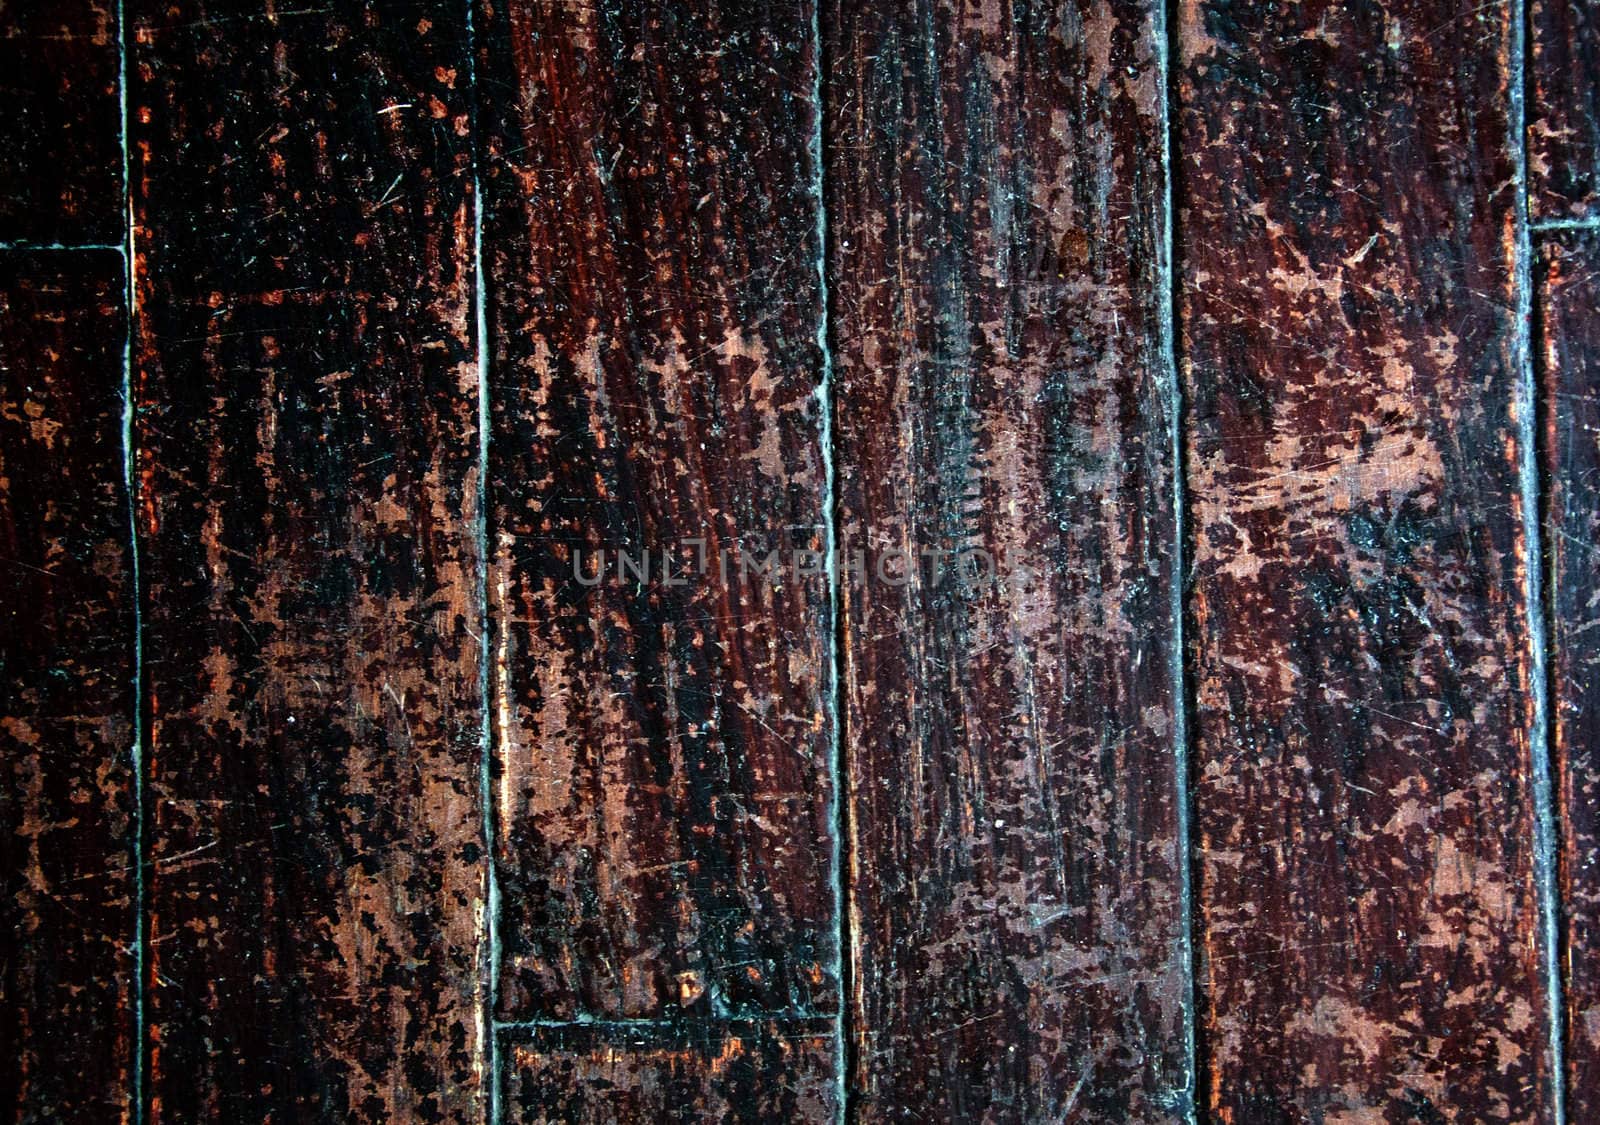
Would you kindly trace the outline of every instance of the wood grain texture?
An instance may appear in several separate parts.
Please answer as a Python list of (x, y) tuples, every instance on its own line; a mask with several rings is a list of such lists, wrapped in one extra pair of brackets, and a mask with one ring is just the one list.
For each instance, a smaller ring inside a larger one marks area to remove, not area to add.
[(252, 14), (191, 2), (129, 5), (139, 327), (137, 354), (139, 525), (144, 547), (148, 662), (150, 1121), (481, 1121), (485, 1046), (482, 1029), (486, 849), (478, 800), (481, 615), (475, 602), (478, 383), (472, 326), (470, 158), (464, 9), (440, 2)]
[(0, 11), (0, 153), (0, 243), (120, 243), (124, 228), (116, 8), (114, 0), (51, 0), (47, 3), (11, 0)]
[(1534, 219), (1597, 218), (1597, 205), (1600, 201), (1600, 10), (1584, 0), (1529, 0), (1530, 41), (1528, 127), (1529, 203)]
[[(860, 1120), (1181, 1120), (1188, 1100), (1177, 832), (1172, 583), (1176, 537), (1160, 320), (1165, 226), (1158, 9), (1142, 3), (856, 5), (839, 1), (827, 10), (828, 191), (842, 543), (861, 566), (846, 565), (845, 641), (854, 988), (850, 1000)], [(993, 582), (975, 554), (955, 568), (948, 554), (982, 549), (996, 562)]]
[(1194, 545), (1193, 627), (1203, 1042), (1210, 1059), (1209, 1109), (1218, 1122), (1543, 1121), (1551, 1118), (1548, 1036), (1532, 852), (1530, 660), (1514, 399), (1520, 350), (1514, 272), (1513, 151), (1507, 116), (1514, 6), (1417, 0), (1285, 7), (1189, 0), (1181, 7), (1182, 311)]
[(1545, 237), (1540, 246), (1539, 302), (1547, 493), (1545, 499), (1551, 615), (1552, 754), (1559, 767), (1560, 823), (1563, 830), (1560, 882), (1565, 944), (1566, 1056), (1570, 1122), (1600, 1121), (1600, 653), (1591, 636), (1600, 623), (1600, 569), (1596, 565), (1596, 544), (1600, 542), (1600, 357), (1600, 233), (1573, 233)]
[[(497, 628), (493, 665), (502, 895), (500, 1013), (518, 1019), (809, 1014), (835, 1010), (837, 943), (831, 867), (828, 589), (822, 573), (793, 574), (789, 552), (822, 549), (825, 517), (819, 400), (821, 307), (814, 190), (811, 13), (805, 4), (573, 6), (549, 0), (480, 7), (492, 346), (491, 514), (495, 544), (489, 597)], [(650, 578), (618, 577), (616, 550), (652, 557)], [(771, 549), (783, 553), (779, 582), (743, 573)], [(664, 551), (676, 577), (659, 574)]]
[(115, 252), (0, 254), (0, 763), (0, 870), (5, 874), (0, 909), (0, 1039), (6, 1062), (0, 1073), (0, 1116), (9, 1121), (126, 1121), (133, 1061), (135, 803), (131, 768), (134, 725), (134, 599), (122, 440), (125, 321), (123, 263)]
[(836, 1037), (831, 1020), (752, 1023), (690, 1020), (670, 1025), (563, 1026), (509, 1034), (504, 1053), (506, 1118), (527, 1124), (560, 1122), (575, 1125), (647, 1125), (708, 1122), (760, 1124), (831, 1125), (839, 1119)]

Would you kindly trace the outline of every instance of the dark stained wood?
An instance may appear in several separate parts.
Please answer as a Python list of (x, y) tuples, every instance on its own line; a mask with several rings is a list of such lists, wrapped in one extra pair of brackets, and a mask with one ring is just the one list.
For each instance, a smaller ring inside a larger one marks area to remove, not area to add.
[(145, 554), (150, 809), (149, 852), (150, 1121), (479, 1121), (484, 1116), (485, 847), (478, 796), (482, 617), (476, 605), (477, 416), (465, 10), (458, 4), (410, 2), (339, 12), (303, 6), (270, 17), (191, 2), (130, 4), (138, 301), (139, 523)]
[[(828, 588), (822, 573), (794, 576), (786, 565), (791, 549), (821, 550), (825, 536), (817, 215), (812, 157), (814, 59), (809, 6), (673, 3), (622, 8), (517, 0), (479, 8), (492, 355), (491, 517), (495, 539), (490, 583), (502, 889), (500, 1013), (518, 1019), (806, 1014), (837, 1010), (837, 931), (831, 866)], [(782, 582), (742, 577), (741, 559), (762, 560), (769, 549), (783, 553)], [(616, 550), (652, 556), (649, 580), (617, 576)], [(574, 573), (596, 574), (600, 551), (611, 552), (605, 579), (587, 586)], [(699, 552), (688, 540), (703, 539), (708, 573), (692, 574)], [(658, 573), (663, 550), (675, 572), (670, 584)]]
[(1528, 126), (1529, 205), (1535, 219), (1596, 218), (1600, 199), (1600, 9), (1585, 0), (1530, 0), (1530, 38)]
[(576, 1125), (650, 1125), (669, 1122), (830, 1125), (839, 1120), (840, 1088), (836, 1071), (837, 1050), (831, 1019), (774, 1023), (688, 1021), (675, 1026), (639, 1024), (594, 1027), (566, 1026), (510, 1034), (504, 1052), (506, 1121), (567, 1122)]
[(1600, 625), (1600, 568), (1595, 563), (1600, 544), (1600, 335), (1600, 235), (1592, 232), (1549, 236), (1541, 242), (1540, 325), (1547, 492), (1545, 540), (1551, 578), (1550, 681), (1552, 688), (1552, 752), (1559, 769), (1560, 821), (1563, 831), (1560, 881), (1565, 943), (1565, 1048), (1570, 1122), (1600, 1121), (1600, 651), (1593, 634)]
[(120, 243), (124, 228), (116, 8), (113, 0), (24, 0), (5, 4), (0, 19), (0, 153), (0, 243)]
[[(1172, 685), (1174, 508), (1160, 313), (1164, 227), (1159, 9), (1149, 4), (861, 5), (840, 0), (827, 10), (828, 189), (842, 542), (865, 566), (845, 573), (849, 842), (855, 975), (850, 1004), (860, 1120), (1180, 1120), (1188, 1100), (1176, 801), (1178, 701)], [(912, 582), (896, 584), (900, 551), (983, 549), (996, 561), (999, 581), (965, 580), (918, 558)]]
[(0, 1039), (7, 1063), (0, 1073), (0, 1116), (11, 1121), (125, 1121), (133, 1087), (135, 795), (131, 768), (134, 725), (134, 599), (122, 439), (125, 322), (123, 263), (115, 253), (0, 254), (0, 763), (0, 935)]
[(1192, 594), (1203, 1045), (1209, 1060), (1208, 1110), (1222, 1123), (1400, 1120), (1549, 1121), (1551, 1078), (1532, 845), (1530, 660), (1514, 399), (1521, 357), (1514, 276), (1513, 147), (1506, 112), (1515, 6), (1432, 0), (1282, 6), (1193, 0), (1181, 8), (1180, 255), (1194, 552)]

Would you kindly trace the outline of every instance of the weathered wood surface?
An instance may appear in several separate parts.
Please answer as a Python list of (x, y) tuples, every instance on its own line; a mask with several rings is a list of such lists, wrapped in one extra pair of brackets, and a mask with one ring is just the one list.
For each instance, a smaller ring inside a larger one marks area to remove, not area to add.
[[(790, 550), (823, 548), (825, 521), (817, 216), (812, 157), (814, 61), (809, 7), (672, 3), (618, 9), (516, 0), (480, 8), (486, 255), (490, 276), (493, 675), (503, 952), (499, 1014), (514, 1019), (809, 1014), (836, 1010), (837, 929), (831, 863), (829, 603), (823, 573), (792, 574)], [(782, 552), (782, 583), (742, 574), (740, 558), (760, 561), (769, 549)], [(617, 576), (617, 550), (651, 557), (649, 579)]]
[(11, 1121), (125, 1121), (131, 1100), (133, 1060), (135, 799), (131, 766), (134, 725), (134, 602), (122, 437), (125, 321), (123, 263), (116, 253), (0, 254), (0, 764), (0, 936), (0, 1039), (7, 1063), (0, 1077), (0, 1116)]
[[(849, 1001), (856, 1115), (862, 1120), (1181, 1120), (1188, 1100), (1176, 794), (1179, 703), (1172, 679), (1175, 530), (1169, 406), (1161, 332), (1165, 223), (1160, 6), (1135, 2), (979, 9), (963, 4), (863, 5), (839, 1), (826, 9), (828, 184), (841, 543), (865, 565), (844, 571), (852, 987)], [(962, 568), (922, 552), (986, 551), (998, 575), (986, 581), (976, 554)]]
[(1528, 127), (1529, 203), (1535, 219), (1552, 220), (1595, 218), (1600, 199), (1600, 9), (1585, 0), (1529, 0), (1530, 36)]
[(1547, 1009), (1538, 936), (1530, 788), (1530, 667), (1514, 397), (1520, 348), (1514, 270), (1514, 145), (1507, 116), (1517, 9), (1512, 4), (1396, 0), (1380, 5), (1252, 5), (1191, 0), (1181, 7), (1181, 307), (1194, 550), (1192, 597), (1202, 1044), (1210, 1066), (1204, 1106), (1218, 1122), (1404, 1120), (1541, 1121), (1551, 1119)]
[(837, 1072), (836, 1034), (831, 1020), (769, 1022), (688, 1021), (666, 1026), (649, 1024), (547, 1027), (528, 1035), (512, 1033), (505, 1047), (505, 1120), (523, 1122), (567, 1122), (591, 1125), (721, 1122), (730, 1125), (831, 1125), (838, 1121), (841, 1101)]
[(0, 11), (0, 166), (0, 243), (120, 243), (124, 228), (118, 75), (119, 46), (115, 0), (25, 0), (6, 4)]
[(1592, 637), (1600, 622), (1600, 571), (1595, 562), (1600, 543), (1600, 281), (1600, 233), (1573, 233), (1545, 237), (1540, 243), (1540, 327), (1546, 470), (1546, 547), (1549, 557), (1551, 621), (1552, 753), (1559, 768), (1560, 822), (1563, 828), (1560, 889), (1564, 914), (1567, 1090), (1570, 1122), (1600, 1121), (1600, 651)]
[(486, 1040), (482, 1027), (486, 849), (478, 800), (481, 616), (475, 599), (478, 399), (472, 312), (470, 132), (465, 17), (459, 5), (410, 2), (344, 12), (304, 7), (267, 16), (189, 3), (130, 3), (131, 116), (138, 283), (137, 438), (149, 713), (149, 1121), (478, 1121), (483, 1115)]

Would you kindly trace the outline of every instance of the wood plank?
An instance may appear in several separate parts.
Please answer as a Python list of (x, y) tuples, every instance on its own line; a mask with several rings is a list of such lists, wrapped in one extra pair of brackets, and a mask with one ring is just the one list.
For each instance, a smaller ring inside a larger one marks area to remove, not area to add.
[(1194, 567), (1192, 593), (1203, 1044), (1209, 1059), (1208, 1109), (1219, 1122), (1408, 1120), (1547, 1121), (1553, 1113), (1535, 871), (1530, 739), (1533, 713), (1515, 396), (1524, 349), (1514, 281), (1514, 145), (1507, 114), (1518, 13), (1513, 4), (1395, 0), (1380, 6), (1257, 6), (1189, 0), (1181, 8), (1180, 249)]
[(0, 243), (121, 243), (124, 229), (117, 9), (113, 0), (53, 0), (49, 3), (8, 3), (0, 13), (0, 122), (0, 208)]
[[(1174, 687), (1172, 416), (1161, 326), (1165, 217), (1159, 4), (860, 5), (838, 0), (826, 12), (828, 172), (842, 543), (864, 565), (848, 574), (845, 627), (856, 1107), (861, 1120), (1173, 1120), (1189, 1101), (1176, 765), (1180, 705)], [(899, 585), (900, 552), (983, 550), (997, 563), (998, 581), (964, 580), (920, 557)]]
[(1600, 218), (1600, 58), (1600, 10), (1581, 0), (1531, 0), (1528, 125), (1529, 203), (1534, 219)]
[(366, 9), (242, 13), (190, 1), (130, 4), (139, 338), (137, 354), (140, 527), (145, 553), (150, 797), (150, 1121), (470, 1121), (483, 1119), (486, 848), (478, 799), (482, 710), (476, 570), (477, 416), (465, 10), (456, 4), (407, 2)]
[(135, 711), (134, 589), (122, 440), (125, 315), (123, 263), (116, 253), (0, 254), (0, 599), (4, 623), (0, 633), (0, 868), (4, 873), (0, 928), (6, 937), (0, 984), (0, 1036), (8, 1060), (0, 1079), (0, 1116), (16, 1121), (129, 1119), (133, 1084), (135, 799), (131, 766)]
[[(831, 865), (829, 594), (823, 574), (792, 574), (790, 551), (822, 549), (826, 514), (819, 400), (821, 306), (811, 140), (815, 127), (809, 5), (666, 4), (622, 9), (515, 0), (478, 9), (486, 144), (485, 235), (492, 288), (491, 605), (497, 624), (492, 690), (500, 773), (498, 858), (502, 892), (500, 1013), (513, 1019), (811, 1014), (836, 1010), (837, 931)], [(762, 561), (768, 549), (783, 553), (779, 581), (743, 576), (741, 560)], [(652, 557), (650, 578), (617, 577), (616, 550)], [(605, 579), (588, 586), (574, 574), (596, 575), (600, 552), (611, 552)], [(664, 550), (677, 576), (659, 574)]]
[(506, 1113), (518, 1122), (581, 1122), (596, 1125), (653, 1125), (672, 1122), (783, 1123), (831, 1125), (840, 1118), (836, 1041), (832, 1020), (768, 1023), (682, 1020), (670, 1024), (570, 1025), (511, 1034), (504, 1055)]
[(1600, 576), (1595, 553), (1600, 534), (1600, 354), (1600, 233), (1573, 233), (1543, 238), (1540, 249), (1540, 325), (1546, 468), (1546, 545), (1551, 585), (1552, 754), (1559, 767), (1560, 822), (1563, 830), (1560, 883), (1565, 947), (1565, 1050), (1570, 1122), (1600, 1120), (1600, 655), (1590, 635), (1600, 620)]

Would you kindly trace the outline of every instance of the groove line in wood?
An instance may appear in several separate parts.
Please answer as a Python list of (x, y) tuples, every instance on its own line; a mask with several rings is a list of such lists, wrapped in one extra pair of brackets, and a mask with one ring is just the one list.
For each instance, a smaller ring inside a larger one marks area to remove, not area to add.
[(116, 247), (122, 258), (126, 319), (122, 358), (122, 467), (128, 517), (129, 563), (133, 597), (133, 700), (131, 766), (134, 803), (134, 860), (131, 946), (134, 966), (131, 1059), (131, 1115), (134, 1125), (144, 1125), (146, 1118), (147, 1025), (146, 950), (148, 931), (146, 887), (147, 845), (146, 707), (144, 617), (138, 510), (140, 502), (136, 442), (134, 354), (138, 317), (137, 257), (135, 253), (128, 118), (128, 45), (125, 0), (116, 0), (115, 11), (120, 208), (123, 241)]
[(1528, 633), (1531, 707), (1530, 753), (1534, 870), (1541, 937), (1551, 1114), (1554, 1125), (1567, 1125), (1567, 1066), (1564, 1047), (1565, 1019), (1556, 795), (1551, 754), (1550, 676), (1548, 611), (1555, 586), (1546, 562), (1542, 517), (1546, 492), (1539, 420), (1539, 381), (1532, 344), (1535, 316), (1530, 198), (1528, 105), (1536, 77), (1528, 64), (1531, 22), (1531, 0), (1514, 0), (1509, 61), (1507, 129), (1513, 161), (1513, 281), (1516, 316), (1511, 355), (1516, 375), (1514, 403), (1518, 456), (1517, 474), (1525, 555), (1523, 594)]

